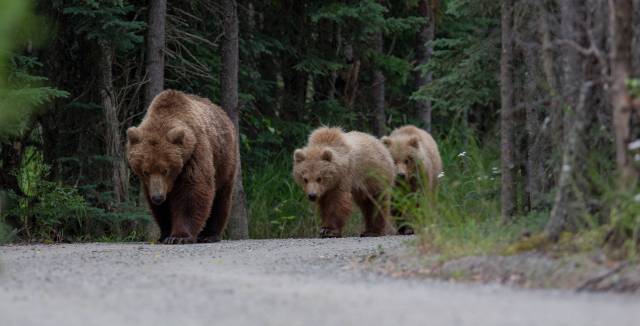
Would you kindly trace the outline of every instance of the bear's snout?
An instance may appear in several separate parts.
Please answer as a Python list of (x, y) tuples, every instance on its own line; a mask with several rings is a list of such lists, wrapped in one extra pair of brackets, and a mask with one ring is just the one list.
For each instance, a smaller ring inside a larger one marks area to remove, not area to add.
[(165, 200), (165, 196), (160, 194), (155, 194), (151, 196), (151, 201), (154, 205), (158, 205), (162, 204)]
[(309, 193), (308, 195), (308, 199), (313, 202), (314, 201), (316, 200), (318, 196), (317, 195), (316, 193)]

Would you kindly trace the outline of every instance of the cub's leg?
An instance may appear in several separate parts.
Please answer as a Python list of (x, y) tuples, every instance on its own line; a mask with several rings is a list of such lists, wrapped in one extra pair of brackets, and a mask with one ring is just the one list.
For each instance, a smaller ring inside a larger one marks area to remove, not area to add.
[(351, 193), (338, 190), (333, 190), (323, 195), (318, 204), (321, 217), (321, 224), (320, 237), (324, 238), (337, 237), (342, 237), (342, 230), (346, 222), (351, 215), (352, 211), (352, 200)]

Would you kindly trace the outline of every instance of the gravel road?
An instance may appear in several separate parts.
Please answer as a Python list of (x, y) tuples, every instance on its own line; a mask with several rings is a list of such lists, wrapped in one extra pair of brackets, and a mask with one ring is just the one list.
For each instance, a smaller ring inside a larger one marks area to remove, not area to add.
[(640, 325), (640, 297), (606, 294), (578, 294), (570, 292), (541, 290), (519, 290), (496, 286), (456, 284), (421, 280), (396, 280), (364, 272), (355, 267), (360, 257), (403, 245), (408, 237), (227, 241), (215, 244), (175, 246), (142, 244), (92, 244), (9, 246), (0, 247), (0, 326), (55, 325), (310, 325), (546, 325)]

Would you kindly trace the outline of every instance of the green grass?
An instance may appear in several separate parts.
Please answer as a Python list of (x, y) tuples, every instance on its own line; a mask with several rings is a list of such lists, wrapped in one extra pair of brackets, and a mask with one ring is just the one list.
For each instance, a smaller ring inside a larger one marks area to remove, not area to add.
[(446, 139), (439, 144), (444, 166), (444, 173), (439, 179), (438, 192), (430, 199), (426, 193), (407, 194), (399, 190), (394, 190), (394, 203), (408, 218), (418, 235), (418, 246), (423, 252), (440, 254), (444, 257), (454, 257), (492, 253), (501, 253), (507, 246), (526, 232), (536, 232), (542, 229), (545, 221), (545, 214), (530, 215), (520, 218), (513, 225), (504, 225), (500, 223), (500, 210), (499, 197), (500, 181), (499, 158), (497, 148), (490, 146), (480, 147), (478, 143), (471, 139), (464, 143), (454, 139)]

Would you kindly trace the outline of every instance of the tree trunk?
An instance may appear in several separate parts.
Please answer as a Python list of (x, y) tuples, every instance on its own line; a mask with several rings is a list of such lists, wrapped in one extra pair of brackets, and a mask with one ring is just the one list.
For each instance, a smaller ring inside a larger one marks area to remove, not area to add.
[[(239, 29), (237, 11), (237, 4), (236, 0), (222, 0), (224, 37), (222, 39), (222, 66), (220, 79), (221, 89), (221, 105), (234, 123), (238, 136), (237, 138), (239, 143), (239, 117), (238, 94), (239, 44)], [(231, 239), (244, 239), (248, 238), (248, 220), (245, 194), (242, 179), (242, 171), (240, 161), (239, 162), (234, 187), (231, 214), (228, 226), (228, 234)], [(238, 157), (241, 157), (238, 151)]]
[[(374, 68), (372, 81), (371, 92), (373, 108), (373, 131), (376, 136), (380, 137), (386, 134), (385, 100), (385, 77), (381, 69), (376, 65)], [(374, 35), (373, 44), (374, 51), (379, 54), (383, 54), (384, 40), (383, 32), (378, 32)]]
[(513, 12), (514, 0), (502, 0), (501, 26), (502, 34), (502, 50), (500, 67), (501, 97), (501, 170), (502, 174), (501, 187), (501, 214), (503, 222), (507, 222), (513, 219), (516, 208), (516, 194), (517, 190), (516, 179), (516, 172), (514, 131), (515, 123), (513, 63)]
[[(146, 44), (145, 65), (146, 80), (147, 80), (144, 97), (144, 110), (147, 110), (155, 96), (161, 92), (164, 88), (165, 53), (166, 39), (166, 0), (149, 0), (148, 25)], [(141, 183), (139, 193), (139, 205), (142, 206), (146, 205), (146, 200), (143, 188)]]
[[(586, 204), (584, 200), (584, 184), (583, 179), (585, 174), (583, 161), (586, 156), (587, 127), (590, 121), (590, 110), (594, 109), (588, 103), (592, 88), (592, 81), (584, 82), (585, 76), (582, 68), (583, 60), (582, 56), (574, 46), (564, 46), (562, 50), (563, 78), (562, 94), (565, 102), (565, 106), (570, 108), (562, 114), (563, 136), (564, 142), (561, 168), (559, 174), (558, 188), (555, 198), (549, 221), (546, 226), (545, 230), (550, 239), (557, 240), (562, 232), (576, 227), (580, 217), (586, 213)], [(561, 38), (579, 45), (583, 43), (583, 31), (579, 26), (584, 20), (584, 3), (580, 0), (569, 0), (560, 2), (561, 18)]]
[(121, 136), (120, 129), (120, 122), (118, 116), (118, 110), (115, 102), (112, 71), (112, 66), (114, 51), (113, 47), (108, 42), (98, 41), (99, 61), (98, 67), (99, 75), (99, 86), (101, 101), (105, 117), (105, 125), (106, 153), (112, 162), (112, 182), (114, 199), (117, 204), (128, 200), (129, 180), (129, 175), (124, 156), (124, 147)]
[(149, 2), (149, 17), (146, 50), (146, 58), (145, 62), (146, 68), (146, 75), (147, 83), (145, 93), (145, 109), (149, 107), (154, 97), (164, 89), (165, 49), (166, 39), (166, 0), (153, 0)]
[[(527, 99), (526, 108), (527, 151), (526, 166), (526, 192), (528, 196), (528, 200), (531, 210), (538, 210), (541, 206), (544, 193), (545, 177), (545, 161), (549, 156), (548, 152), (547, 139), (541, 129), (544, 112), (543, 105), (540, 100), (541, 94), (538, 88), (539, 68), (540, 65), (535, 52), (531, 47), (527, 47), (524, 53), (524, 60), (528, 77), (525, 80), (525, 90)], [(533, 43), (536, 39), (532, 37), (530, 39)]]
[[(425, 18), (425, 21), (418, 32), (416, 48), (415, 47), (417, 65), (419, 66), (427, 64), (431, 57), (433, 51), (431, 43), (435, 37), (435, 17), (433, 5), (434, 0), (420, 0), (418, 9), (419, 15)], [(422, 123), (423, 128), (430, 132), (432, 127), (432, 104), (430, 100), (418, 100), (416, 103), (416, 109)], [(432, 81), (432, 75), (430, 71), (424, 74), (420, 71), (416, 71), (415, 76), (415, 87), (417, 91)]]
[(612, 85), (610, 91), (611, 103), (613, 107), (613, 118), (615, 138), (617, 167), (620, 174), (620, 185), (624, 189), (631, 189), (634, 185), (639, 173), (634, 167), (632, 157), (628, 147), (630, 142), (635, 141), (632, 137), (634, 108), (632, 107), (631, 98), (628, 92), (626, 84), (631, 70), (631, 60), (633, 0), (609, 0), (610, 27), (609, 38), (612, 42), (612, 46), (610, 58), (610, 63), (612, 78)]

